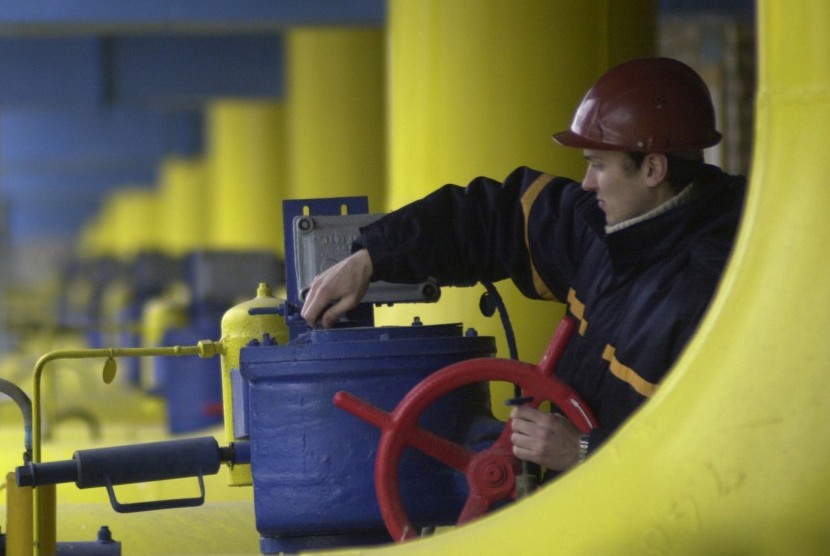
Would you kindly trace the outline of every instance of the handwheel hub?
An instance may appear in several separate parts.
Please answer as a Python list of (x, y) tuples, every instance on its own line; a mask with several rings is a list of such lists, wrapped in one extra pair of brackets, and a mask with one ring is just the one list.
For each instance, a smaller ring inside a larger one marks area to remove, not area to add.
[(467, 476), (472, 490), (480, 495), (491, 498), (507, 497), (513, 490), (515, 483), (515, 474), (512, 461), (507, 454), (493, 454), (485, 451), (478, 454), (471, 462)]

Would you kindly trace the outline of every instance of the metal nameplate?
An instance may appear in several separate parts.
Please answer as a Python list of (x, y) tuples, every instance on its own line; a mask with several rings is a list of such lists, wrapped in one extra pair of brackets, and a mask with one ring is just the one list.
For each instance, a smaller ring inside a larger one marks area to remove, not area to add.
[[(303, 302), (313, 280), (318, 274), (333, 266), (351, 254), (351, 245), (360, 235), (359, 228), (369, 224), (380, 218), (384, 214), (355, 214), (331, 216), (298, 216), (293, 219), (295, 260), (298, 296)], [(440, 287), (432, 280), (416, 284), (401, 284), (378, 281), (371, 283), (363, 301), (367, 303), (386, 304), (412, 302), (435, 302), (440, 296)]]

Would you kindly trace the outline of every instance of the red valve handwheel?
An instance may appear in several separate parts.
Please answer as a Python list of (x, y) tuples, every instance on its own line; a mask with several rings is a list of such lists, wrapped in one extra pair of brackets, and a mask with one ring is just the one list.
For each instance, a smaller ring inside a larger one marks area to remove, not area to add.
[(338, 392), (334, 398), (335, 405), (380, 428), (381, 434), (376, 458), (375, 483), (380, 510), (389, 533), (394, 540), (401, 541), (418, 537), (405, 512), (400, 495), (398, 471), (401, 456), (406, 446), (411, 446), (465, 474), (471, 492), (456, 523), (463, 524), (486, 513), (495, 502), (514, 496), (516, 475), (521, 465), (512, 453), (510, 423), (506, 424), (499, 438), (486, 450), (475, 452), (419, 427), (417, 423), (424, 411), (434, 402), (460, 387), (487, 381), (504, 381), (514, 383), (522, 389), (523, 395), (534, 398), (527, 405), (537, 407), (545, 400), (553, 402), (583, 434), (596, 427), (596, 422), (587, 406), (571, 388), (553, 375), (553, 371), (575, 326), (574, 320), (568, 317), (562, 320), (538, 366), (513, 360), (494, 358), (477, 358), (449, 365), (425, 378), (408, 393), (391, 413), (387, 413), (345, 392)]

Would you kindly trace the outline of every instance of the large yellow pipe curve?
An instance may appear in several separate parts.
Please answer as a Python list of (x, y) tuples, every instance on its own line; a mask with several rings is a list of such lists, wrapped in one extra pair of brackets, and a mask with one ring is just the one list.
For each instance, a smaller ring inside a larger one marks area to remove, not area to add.
[(615, 438), (577, 470), (519, 504), (444, 534), (404, 544), (347, 551), (351, 554), (706, 554), (824, 554), (830, 547), (830, 525), (825, 514), (830, 487), (830, 354), (830, 266), (825, 259), (830, 236), (827, 212), (830, 201), (830, 186), (826, 182), (825, 140), (830, 128), (830, 48), (830, 1), (807, 0), (797, 3), (759, 2), (759, 85), (756, 107), (756, 137), (750, 192), (738, 244), (715, 300), (693, 341), (656, 396), (621, 429)]

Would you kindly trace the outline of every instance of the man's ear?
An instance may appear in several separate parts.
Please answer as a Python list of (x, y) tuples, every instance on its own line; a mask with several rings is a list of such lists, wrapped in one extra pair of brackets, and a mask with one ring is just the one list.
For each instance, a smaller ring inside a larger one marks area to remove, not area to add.
[(666, 155), (661, 153), (649, 153), (644, 160), (643, 165), (646, 171), (646, 176), (647, 182), (650, 187), (656, 186), (665, 181), (668, 176), (668, 159)]

